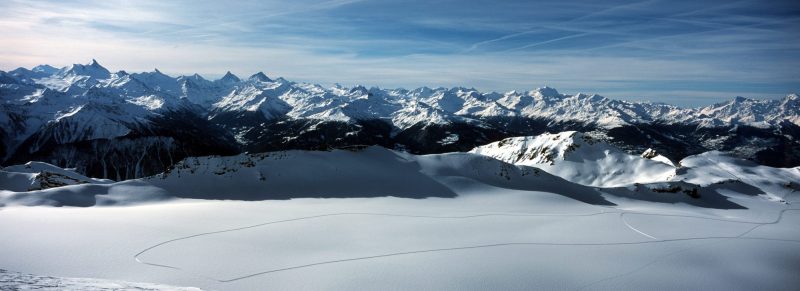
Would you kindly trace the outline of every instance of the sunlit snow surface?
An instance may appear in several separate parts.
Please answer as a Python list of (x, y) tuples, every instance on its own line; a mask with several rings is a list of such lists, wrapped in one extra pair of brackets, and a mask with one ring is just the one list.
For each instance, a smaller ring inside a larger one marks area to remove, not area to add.
[[(92, 278), (195, 287), (214, 290), (520, 290), (543, 289), (593, 290), (694, 289), (717, 290), (796, 290), (800, 282), (800, 195), (793, 186), (800, 176), (798, 169), (779, 169), (753, 165), (714, 151), (685, 159), (673, 178), (675, 185), (705, 184), (698, 200), (681, 193), (653, 193), (646, 185), (609, 188), (595, 188), (571, 183), (557, 176), (473, 154), (415, 156), (371, 147), (362, 151), (286, 152), (258, 159), (259, 155), (190, 159), (165, 176), (114, 184), (84, 184), (31, 192), (0, 192), (7, 206), (0, 209), (0, 265), (2, 269), (44, 276)], [(57, 200), (56, 194), (73, 198), (83, 191), (99, 201), (116, 201), (130, 206), (108, 207), (26, 207), (13, 205)], [(301, 198), (289, 200), (261, 200), (257, 193), (279, 194), (276, 189), (299, 196), (346, 190), (367, 198)], [(368, 196), (378, 185), (391, 186), (401, 196), (417, 190), (424, 199)], [(206, 200), (223, 198), (235, 192), (258, 201)], [(166, 197), (183, 189), (192, 190), (179, 196), (204, 200)], [(286, 181), (305, 189), (291, 192)], [(407, 184), (384, 184), (393, 177)], [(230, 193), (213, 195), (228, 185)]]

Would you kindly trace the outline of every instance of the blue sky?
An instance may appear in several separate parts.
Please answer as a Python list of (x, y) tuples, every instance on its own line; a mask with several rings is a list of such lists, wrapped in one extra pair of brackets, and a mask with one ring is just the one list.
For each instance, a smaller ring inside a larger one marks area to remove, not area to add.
[(95, 58), (111, 70), (149, 71), (155, 68), (172, 75), (199, 73), (209, 78), (220, 77), (227, 69), (243, 77), (259, 71), (293, 80), (318, 83), (390, 87), (463, 86), (489, 91), (527, 90), (547, 85), (566, 93), (595, 93), (618, 99), (658, 101), (687, 106), (715, 103), (738, 95), (756, 98), (777, 98), (800, 89), (800, 1), (447, 1), (324, 0), (320, 1), (275, 0), (259, 1), (98, 1), (90, 0), (36, 1), (0, 0), (0, 70), (45, 63), (62, 66), (77, 62), (86, 63)]

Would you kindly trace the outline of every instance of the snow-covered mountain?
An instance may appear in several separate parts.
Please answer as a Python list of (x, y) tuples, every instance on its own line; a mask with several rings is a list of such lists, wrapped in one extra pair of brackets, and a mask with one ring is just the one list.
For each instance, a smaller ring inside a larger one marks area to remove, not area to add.
[[(219, 80), (208, 80), (198, 75), (171, 77), (158, 70), (139, 73), (111, 72), (94, 60), (87, 65), (77, 64), (58, 69), (46, 65), (0, 73), (0, 156), (3, 164), (23, 163), (33, 159), (73, 168), (90, 176), (121, 179), (159, 173), (185, 156), (293, 149), (322, 149), (356, 145), (377, 145), (420, 153), (463, 151), (508, 137), (574, 130), (603, 132), (607, 142), (636, 155), (651, 147), (672, 161), (710, 150), (721, 150), (771, 166), (792, 166), (800, 164), (800, 100), (793, 94), (779, 100), (755, 100), (738, 97), (732, 101), (700, 108), (682, 108), (669, 105), (616, 100), (596, 95), (580, 94), (570, 95), (545, 87), (525, 92), (489, 93), (467, 88), (420, 88), (411, 90), (336, 86), (328, 87), (269, 77), (261, 71), (245, 79), (228, 72)], [(110, 154), (97, 156), (98, 151)]]
[(469, 152), (489, 156), (513, 164), (535, 166), (547, 172), (576, 183), (591, 186), (613, 187), (630, 185), (636, 183), (651, 183), (670, 180), (675, 174), (676, 169), (673, 165), (639, 156), (628, 154), (607, 143), (580, 132), (569, 131), (555, 134), (544, 134), (533, 137), (517, 137), (509, 138), (473, 149)]
[[(727, 183), (737, 183), (750, 186), (737, 186), (737, 191), (752, 195), (759, 194), (769, 200), (783, 202), (787, 195), (800, 189), (800, 167), (788, 168), (776, 168), (760, 165), (753, 162), (737, 158), (730, 154), (717, 151), (712, 151), (684, 158), (676, 164), (650, 148), (640, 155), (628, 154), (610, 144), (584, 133), (570, 131), (553, 134), (509, 138), (473, 149), (470, 153), (485, 155), (512, 164), (523, 166), (532, 166), (571, 182), (588, 186), (605, 187), (638, 187), (642, 184), (653, 186), (666, 182), (681, 183), (705, 187)], [(678, 183), (668, 187), (679, 187)]]

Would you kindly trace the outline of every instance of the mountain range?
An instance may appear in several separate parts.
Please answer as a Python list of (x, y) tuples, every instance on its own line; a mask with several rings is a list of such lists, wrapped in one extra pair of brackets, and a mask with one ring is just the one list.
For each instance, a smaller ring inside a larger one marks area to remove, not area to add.
[[(549, 132), (578, 131), (637, 156), (648, 150), (668, 160), (678, 161), (688, 156), (714, 150), (730, 152), (734, 156), (774, 167), (800, 166), (800, 101), (795, 93), (780, 99), (757, 100), (738, 97), (726, 102), (698, 108), (684, 108), (665, 104), (616, 100), (593, 94), (563, 94), (552, 88), (545, 87), (525, 92), (483, 92), (470, 88), (418, 88), (413, 90), (334, 86), (329, 87), (269, 77), (260, 72), (243, 79), (229, 72), (217, 80), (208, 80), (199, 75), (173, 77), (156, 70), (141, 73), (111, 72), (94, 60), (88, 64), (76, 64), (61, 68), (43, 65), (0, 72), (0, 159), (3, 165), (40, 161), (75, 170), (89, 177), (119, 180), (148, 176), (162, 172), (189, 156), (230, 155), (292, 149), (319, 150), (376, 145), (417, 154), (469, 151), (476, 147), (514, 137), (534, 136)], [(590, 185), (607, 181), (585, 181)]]

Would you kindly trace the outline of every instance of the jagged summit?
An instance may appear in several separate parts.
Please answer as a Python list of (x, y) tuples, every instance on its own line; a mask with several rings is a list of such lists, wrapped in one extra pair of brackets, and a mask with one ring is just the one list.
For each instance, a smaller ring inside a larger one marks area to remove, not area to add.
[(62, 77), (75, 76), (87, 76), (98, 80), (102, 79), (106, 79), (110, 77), (111, 73), (107, 69), (101, 65), (94, 59), (92, 59), (91, 63), (86, 65), (78, 64), (74, 64), (68, 67), (62, 69), (56, 74)]
[(248, 80), (253, 81), (266, 82), (270, 82), (272, 81), (267, 75), (262, 72), (258, 72), (258, 73), (251, 75), (248, 79)]
[(216, 81), (220, 82), (221, 84), (232, 85), (241, 82), (241, 79), (240, 79), (235, 75), (229, 71), (225, 72), (227, 73), (220, 79)]

